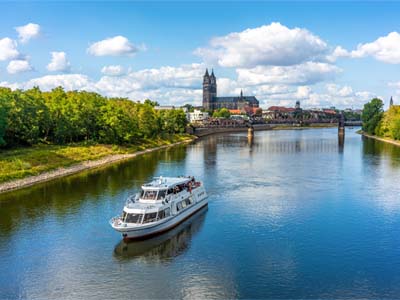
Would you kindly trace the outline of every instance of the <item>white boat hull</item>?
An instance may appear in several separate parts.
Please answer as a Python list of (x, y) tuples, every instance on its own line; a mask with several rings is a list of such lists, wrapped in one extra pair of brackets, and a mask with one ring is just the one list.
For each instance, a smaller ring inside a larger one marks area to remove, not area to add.
[(159, 234), (169, 230), (173, 228), (185, 220), (204, 207), (208, 205), (207, 197), (194, 204), (183, 211), (177, 215), (175, 215), (155, 223), (148, 226), (128, 227), (115, 227), (113, 226), (115, 230), (119, 231), (122, 235), (124, 239), (138, 239), (145, 238)]

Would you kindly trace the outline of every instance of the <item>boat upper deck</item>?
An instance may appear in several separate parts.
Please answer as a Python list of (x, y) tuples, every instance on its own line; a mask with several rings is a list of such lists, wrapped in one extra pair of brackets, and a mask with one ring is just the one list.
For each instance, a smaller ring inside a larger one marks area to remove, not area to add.
[(154, 190), (167, 189), (172, 188), (179, 185), (183, 185), (193, 180), (193, 177), (164, 177), (160, 176), (160, 177), (153, 178), (155, 179), (149, 183), (142, 185), (142, 189), (145, 190)]

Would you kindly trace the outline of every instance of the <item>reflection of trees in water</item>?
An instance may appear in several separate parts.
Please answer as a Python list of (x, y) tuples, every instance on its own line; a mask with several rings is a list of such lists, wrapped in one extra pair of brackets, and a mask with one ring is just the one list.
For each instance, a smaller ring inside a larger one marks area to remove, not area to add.
[(377, 159), (375, 159), (371, 162), (375, 164), (380, 164), (381, 160), (382, 160), (382, 156), (386, 156), (390, 158), (390, 163), (391, 161), (392, 166), (400, 166), (400, 147), (393, 145), (389, 143), (382, 142), (374, 139), (362, 136), (363, 144), (363, 154), (366, 156), (370, 156)]
[(18, 226), (21, 222), (26, 224), (27, 221), (34, 221), (47, 215), (55, 215), (60, 218), (62, 218), (72, 211), (77, 211), (87, 204), (96, 204), (100, 199), (104, 199), (106, 195), (114, 195), (128, 189), (137, 189), (144, 182), (153, 176), (156, 169), (160, 161), (179, 161), (184, 159), (186, 154), (186, 146), (157, 151), (129, 160), (64, 178), (58, 179), (29, 188), (0, 195), (0, 230), (4, 233), (9, 233)]
[(173, 229), (165, 233), (146, 240), (126, 242), (122, 241), (118, 244), (116, 246), (114, 250), (114, 257), (120, 260), (140, 259), (150, 263), (161, 262), (167, 262), (185, 252), (189, 248), (192, 237), (195, 234), (200, 230), (204, 223), (207, 207), (205, 207), (188, 219)]

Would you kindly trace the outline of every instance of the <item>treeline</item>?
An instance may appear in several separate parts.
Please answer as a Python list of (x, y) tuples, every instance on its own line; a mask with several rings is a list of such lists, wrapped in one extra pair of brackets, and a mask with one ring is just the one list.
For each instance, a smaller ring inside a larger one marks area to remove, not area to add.
[(367, 133), (396, 140), (400, 140), (400, 106), (396, 105), (391, 106), (385, 113), (383, 107), (383, 101), (377, 98), (373, 98), (369, 103), (365, 104), (362, 116), (363, 126), (363, 131), (367, 132)]
[(42, 92), (38, 87), (26, 91), (18, 90), (13, 91), (7, 88), (0, 88), (0, 147), (13, 147), (23, 145), (33, 145), (39, 143), (51, 143), (62, 144), (85, 141), (112, 144), (130, 144), (137, 143), (144, 139), (159, 137), (163, 138), (176, 133), (183, 133), (187, 122), (185, 114), (181, 109), (158, 111), (154, 109), (156, 103), (146, 99), (145, 103), (134, 102), (124, 98), (107, 98), (96, 93), (81, 91), (74, 91), (66, 92), (60, 87), (48, 92)]

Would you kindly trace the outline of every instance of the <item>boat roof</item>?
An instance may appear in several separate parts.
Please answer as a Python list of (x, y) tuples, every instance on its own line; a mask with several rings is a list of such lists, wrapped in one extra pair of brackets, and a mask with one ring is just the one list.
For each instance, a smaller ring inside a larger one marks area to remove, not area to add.
[(162, 188), (167, 188), (186, 183), (191, 180), (192, 177), (183, 177), (185, 176), (179, 177), (165, 177), (159, 176), (161, 177), (156, 177), (150, 182), (143, 185), (142, 188), (146, 189), (153, 188), (161, 189)]
[(164, 204), (160, 202), (161, 203), (150, 203), (152, 204), (137, 202), (133, 202), (135, 203), (127, 203), (124, 208), (125, 211), (130, 212), (135, 212), (138, 210), (144, 211), (148, 212), (157, 211), (159, 208), (164, 206)]

